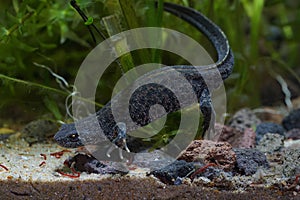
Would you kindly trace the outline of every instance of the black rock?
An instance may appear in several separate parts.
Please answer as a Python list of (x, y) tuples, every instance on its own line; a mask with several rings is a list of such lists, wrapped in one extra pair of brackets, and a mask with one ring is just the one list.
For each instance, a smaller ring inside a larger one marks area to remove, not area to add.
[(159, 179), (164, 183), (169, 184), (178, 184), (178, 180), (181, 180), (179, 179), (185, 177), (188, 175), (195, 169), (195, 167), (193, 163), (187, 163), (187, 162), (182, 160), (178, 161), (176, 159), (176, 161), (169, 165), (163, 168), (157, 170), (151, 171), (149, 175), (153, 175)]
[(258, 125), (255, 132), (256, 132), (256, 136), (255, 140), (257, 145), (258, 143), (261, 139), (266, 133), (276, 133), (284, 136), (284, 132), (285, 132), (284, 128), (280, 125), (275, 123), (269, 122), (263, 122)]
[(233, 149), (236, 154), (236, 164), (235, 171), (240, 174), (243, 175), (251, 175), (255, 173), (259, 167), (263, 167), (265, 168), (269, 167), (266, 157), (263, 153), (255, 149)]
[(300, 109), (296, 109), (296, 110), (291, 111), (288, 116), (285, 117), (282, 122), (283, 127), (287, 130), (295, 129), (296, 128), (300, 128)]

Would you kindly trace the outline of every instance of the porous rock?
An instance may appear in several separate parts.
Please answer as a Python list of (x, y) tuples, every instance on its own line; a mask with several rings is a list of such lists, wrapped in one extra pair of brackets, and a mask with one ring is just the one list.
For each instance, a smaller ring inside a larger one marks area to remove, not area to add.
[(297, 109), (292, 111), (285, 117), (284, 118), (282, 122), (283, 127), (287, 130), (290, 130), (296, 128), (300, 128), (300, 109)]
[(195, 168), (194, 163), (187, 163), (186, 161), (182, 160), (179, 161), (177, 160), (171, 164), (166, 166), (163, 168), (157, 170), (151, 171), (149, 175), (153, 175), (159, 179), (164, 183), (169, 184), (175, 184), (175, 182), (178, 178), (182, 178), (185, 177), (191, 173)]
[(195, 140), (178, 156), (178, 160), (184, 160), (188, 162), (201, 162), (206, 164), (211, 163), (215, 163), (221, 168), (225, 170), (225, 171), (233, 169), (236, 161), (235, 154), (230, 144), (226, 142), (216, 142), (208, 140)]
[(285, 131), (283, 127), (281, 125), (270, 122), (262, 122), (264, 123), (260, 123), (256, 128), (256, 144), (258, 144), (261, 139), (262, 139), (265, 134), (270, 133), (278, 134), (284, 136)]
[(255, 145), (255, 132), (250, 128), (244, 129), (246, 130), (242, 132), (236, 129), (225, 125), (223, 126), (219, 124), (216, 124), (215, 129), (217, 133), (219, 136), (218, 141), (222, 142), (226, 142), (230, 143), (233, 148), (253, 148)]
[(255, 147), (262, 152), (266, 152), (270, 153), (272, 152), (281, 150), (281, 149), (284, 145), (284, 136), (278, 134), (268, 133), (263, 136), (263, 137), (259, 142), (259, 144)]
[(283, 157), (284, 155), (283, 162), (283, 174), (287, 177), (292, 177), (296, 175), (300, 174), (300, 149), (285, 149), (283, 152)]
[(235, 167), (236, 172), (237, 172), (243, 175), (250, 175), (255, 174), (259, 167), (263, 167), (265, 168), (269, 166), (266, 156), (261, 152), (255, 149), (234, 149), (234, 151), (236, 154), (236, 169)]
[(235, 115), (231, 118), (228, 125), (242, 132), (246, 129), (256, 127), (262, 121), (249, 109), (245, 108), (245, 109), (240, 110), (234, 114)]
[(58, 128), (56, 124), (49, 120), (39, 119), (40, 120), (36, 120), (29, 123), (21, 130), (22, 136), (29, 144), (32, 144), (38, 142), (42, 142), (46, 141), (46, 139), (54, 135)]

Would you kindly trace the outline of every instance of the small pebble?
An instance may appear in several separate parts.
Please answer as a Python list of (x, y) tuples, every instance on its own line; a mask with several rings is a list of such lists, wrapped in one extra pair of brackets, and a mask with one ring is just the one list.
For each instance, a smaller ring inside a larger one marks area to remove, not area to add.
[(174, 185), (181, 185), (183, 181), (181, 177), (177, 177), (175, 181), (174, 180)]

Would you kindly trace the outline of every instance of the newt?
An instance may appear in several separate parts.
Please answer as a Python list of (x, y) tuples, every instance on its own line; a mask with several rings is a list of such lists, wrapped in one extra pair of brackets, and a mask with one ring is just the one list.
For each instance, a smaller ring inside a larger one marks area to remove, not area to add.
[[(138, 127), (144, 126), (163, 116), (149, 116), (149, 111), (151, 106), (159, 104), (164, 108), (167, 114), (180, 110), (182, 105), (170, 90), (167, 88), (155, 83), (149, 83), (138, 88), (130, 98), (129, 105), (129, 111), (131, 119), (137, 126), (131, 126), (123, 122), (116, 122), (113, 115), (111, 106), (113, 101), (116, 101), (122, 93), (115, 96), (102, 108), (93, 115), (82, 119), (74, 123), (68, 124), (63, 124), (54, 137), (57, 143), (62, 146), (68, 148), (74, 148), (86, 145), (99, 143), (103, 141), (111, 141), (119, 147), (129, 151), (126, 142), (127, 133), (134, 130)], [(210, 93), (207, 86), (198, 70), (202, 68), (211, 69), (217, 69), (222, 79), (226, 79), (232, 73), (234, 62), (234, 58), (226, 36), (220, 28), (205, 16), (196, 10), (179, 5), (164, 2), (164, 10), (182, 19), (203, 33), (213, 45), (217, 53), (217, 58), (215, 63), (208, 66), (199, 66), (181, 65), (171, 66), (171, 68), (182, 74), (191, 85), (196, 95), (204, 119), (202, 124), (203, 132), (210, 131), (210, 127), (215, 123), (215, 115), (211, 100)], [(167, 73), (170, 68), (163, 68), (152, 71), (142, 77), (150, 79), (161, 79), (168, 81)], [(77, 132), (80, 127), (80, 134)], [(189, 102), (182, 103), (187, 105)]]

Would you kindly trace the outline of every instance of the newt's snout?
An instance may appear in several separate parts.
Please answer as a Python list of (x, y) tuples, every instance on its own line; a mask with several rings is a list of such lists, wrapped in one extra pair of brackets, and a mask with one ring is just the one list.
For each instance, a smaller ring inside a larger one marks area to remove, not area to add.
[(59, 145), (68, 148), (75, 148), (83, 145), (76, 130), (75, 124), (73, 123), (71, 124), (63, 124), (60, 129), (55, 135), (54, 138)]

